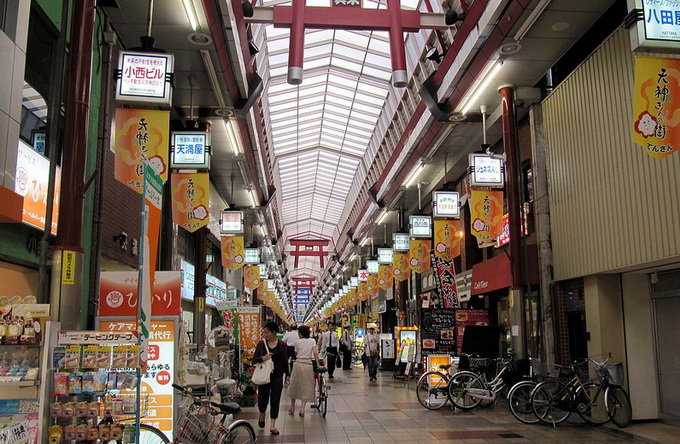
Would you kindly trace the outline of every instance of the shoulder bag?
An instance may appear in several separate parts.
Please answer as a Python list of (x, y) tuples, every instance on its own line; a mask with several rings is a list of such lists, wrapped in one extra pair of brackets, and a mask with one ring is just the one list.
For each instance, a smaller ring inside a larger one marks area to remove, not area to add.
[[(272, 359), (268, 359), (256, 364), (254, 372), (251, 379), (254, 384), (259, 385), (264, 385), (270, 383), (271, 375), (274, 369), (274, 364)], [(263, 340), (264, 345), (268, 355), (270, 351), (265, 340)]]

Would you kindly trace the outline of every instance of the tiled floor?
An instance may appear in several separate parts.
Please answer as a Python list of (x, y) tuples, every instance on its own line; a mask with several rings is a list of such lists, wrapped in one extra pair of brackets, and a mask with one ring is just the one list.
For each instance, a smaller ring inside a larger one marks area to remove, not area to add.
[[(521, 424), (510, 415), (504, 402), (499, 402), (495, 407), (467, 412), (455, 412), (449, 408), (436, 411), (429, 411), (421, 407), (416, 399), (413, 387), (415, 383), (406, 384), (402, 381), (393, 380), (390, 373), (381, 373), (377, 383), (369, 383), (367, 374), (360, 369), (349, 371), (336, 370), (335, 379), (331, 384), (328, 412), (326, 418), (322, 418), (318, 411), (308, 406), (305, 417), (289, 416), (286, 412), (290, 402), (284, 392), (281, 403), (281, 411), (277, 426), (281, 434), (275, 437), (269, 433), (269, 417), (264, 430), (257, 429), (259, 443), (465, 443), (498, 443), (529, 442), (562, 444), (583, 443), (619, 443), (626, 442), (649, 443), (680, 443), (680, 428), (656, 424), (638, 424), (621, 431), (613, 427), (592, 427), (574, 417), (554, 428), (550, 426)], [(239, 417), (250, 421), (256, 427), (257, 417), (257, 408), (246, 408)]]

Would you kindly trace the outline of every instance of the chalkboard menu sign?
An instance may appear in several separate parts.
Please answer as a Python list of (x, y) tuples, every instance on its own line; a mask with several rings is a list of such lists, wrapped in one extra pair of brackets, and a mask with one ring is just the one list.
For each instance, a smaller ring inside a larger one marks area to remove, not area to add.
[(456, 349), (455, 324), (455, 309), (451, 308), (422, 308), (421, 334), (422, 354), (425, 355), (437, 353), (455, 353)]

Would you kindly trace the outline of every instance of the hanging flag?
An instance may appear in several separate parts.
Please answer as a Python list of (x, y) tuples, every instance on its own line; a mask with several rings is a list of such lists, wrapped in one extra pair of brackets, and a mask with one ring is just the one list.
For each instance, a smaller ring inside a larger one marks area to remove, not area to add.
[(378, 280), (379, 289), (380, 288), (385, 290), (392, 287), (393, 283), (392, 266), (388, 265), (381, 264), (379, 267)]
[(459, 303), (456, 283), (454, 262), (445, 260), (435, 254), (432, 258), (432, 262), (435, 276), (436, 287), (444, 308), (459, 308)]
[(471, 190), (470, 207), (471, 233), (477, 238), (479, 245), (490, 244), (495, 244), (497, 237), (501, 235), (503, 227), (503, 191), (474, 190)]
[(148, 164), (164, 183), (168, 179), (169, 111), (162, 111), (138, 109), (118, 108), (115, 114), (114, 146), (115, 150), (115, 164), (114, 171), (115, 179), (130, 188), (141, 194), (143, 190), (145, 164)]
[(636, 57), (635, 64), (635, 83), (633, 99), (633, 126), (632, 137), (635, 144), (645, 149), (648, 154), (658, 159), (665, 158), (680, 149), (680, 60), (673, 58), (647, 57)]
[(410, 276), (409, 257), (408, 253), (399, 253), (395, 252), (393, 255), (393, 274), (394, 278), (397, 282), (401, 282), (407, 280)]
[(461, 229), (461, 225), (460, 220), (450, 220), (436, 219), (434, 222), (434, 254), (438, 257), (444, 260), (449, 261), (461, 254), (461, 250), (460, 243), (461, 239), (460, 235)]
[(432, 241), (429, 239), (412, 239), (410, 244), (409, 259), (410, 269), (417, 273), (422, 273), (431, 267), (430, 253), (432, 249)]
[(367, 285), (367, 290), (368, 298), (371, 299), (377, 297), (379, 293), (379, 288), (378, 275), (376, 274), (370, 274), (368, 277), (367, 281), (368, 287)]
[(249, 266), (244, 266), (244, 287), (248, 288), (252, 290), (256, 289), (256, 288), (260, 287), (261, 283), (259, 265), (253, 265)]
[(193, 232), (208, 224), (210, 219), (209, 210), (209, 190), (210, 186), (209, 173), (171, 173), (172, 212), (173, 222), (188, 231)]
[(368, 282), (360, 282), (358, 286), (358, 292), (360, 301), (364, 301), (368, 300), (369, 296), (369, 292), (368, 288), (369, 286)]
[(163, 184), (162, 180), (149, 165), (146, 164), (143, 177), (144, 213), (142, 228), (140, 276), (140, 299), (138, 315), (138, 333), (140, 340), (140, 364), (142, 371), (146, 372), (148, 357), (149, 340), (151, 327), (152, 289), (152, 284), (155, 280), (155, 275), (160, 231), (163, 190)]
[(227, 268), (234, 271), (244, 266), (244, 240), (243, 236), (231, 235), (233, 236), (221, 236), (222, 263), (223, 267)]

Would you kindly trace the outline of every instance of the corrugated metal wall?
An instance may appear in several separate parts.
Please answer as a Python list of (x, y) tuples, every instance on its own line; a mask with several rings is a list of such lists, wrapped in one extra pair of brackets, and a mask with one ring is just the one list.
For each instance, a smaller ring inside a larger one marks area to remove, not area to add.
[(614, 270), (680, 256), (680, 152), (661, 160), (654, 159), (632, 143), (632, 95), (634, 80), (634, 62), (627, 30), (621, 29), (611, 37), (543, 102), (547, 157), (554, 270), (555, 281)]

